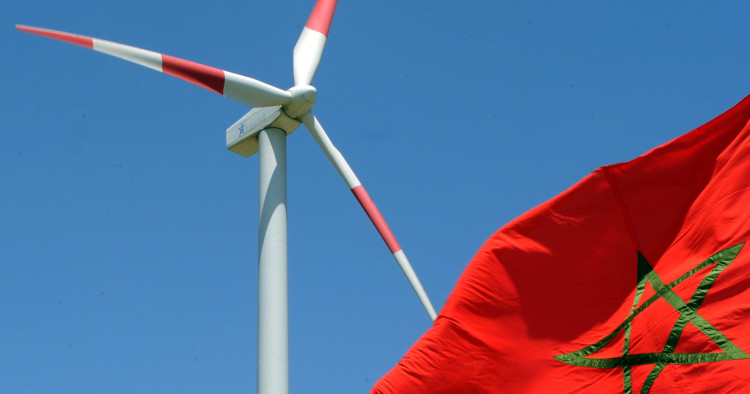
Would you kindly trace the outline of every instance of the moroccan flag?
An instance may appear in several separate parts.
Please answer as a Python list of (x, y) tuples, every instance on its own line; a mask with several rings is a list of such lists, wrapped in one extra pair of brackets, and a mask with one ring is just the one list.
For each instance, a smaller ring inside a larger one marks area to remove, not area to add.
[(731, 109), (705, 125), (630, 162), (600, 168), (568, 190), (504, 226), (484, 244), (466, 268), (435, 323), (392, 370), (375, 385), (373, 393), (709, 393), (750, 392), (750, 156), (750, 96)]

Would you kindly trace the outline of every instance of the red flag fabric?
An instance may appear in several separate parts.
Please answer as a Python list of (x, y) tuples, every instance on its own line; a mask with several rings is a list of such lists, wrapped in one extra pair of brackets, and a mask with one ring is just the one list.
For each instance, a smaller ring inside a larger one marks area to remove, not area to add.
[(681, 393), (750, 392), (750, 246), (745, 245), (750, 239), (750, 97), (705, 125), (629, 162), (600, 168), (568, 190), (503, 227), (484, 244), (466, 268), (432, 328), (425, 333), (396, 366), (375, 385), (372, 393), (595, 393), (640, 392)]

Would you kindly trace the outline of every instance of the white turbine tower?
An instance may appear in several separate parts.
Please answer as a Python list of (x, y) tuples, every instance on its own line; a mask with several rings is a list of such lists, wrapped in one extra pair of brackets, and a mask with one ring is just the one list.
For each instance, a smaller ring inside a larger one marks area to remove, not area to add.
[(295, 86), (286, 91), (245, 76), (155, 52), (100, 39), (40, 28), (17, 25), (18, 30), (64, 41), (117, 57), (182, 79), (220, 94), (250, 107), (256, 107), (227, 130), (227, 148), (246, 157), (259, 152), (259, 201), (258, 380), (258, 393), (288, 392), (287, 226), (286, 207), (286, 138), (300, 123), (304, 123), (361, 205), (383, 239), (414, 289), (431, 319), (435, 321), (436, 313), (408, 260), (374, 203), (342, 155), (334, 146), (316, 117), (311, 111), (316, 99), (316, 89), (310, 85), (320, 61), (336, 6), (336, 0), (318, 0), (298, 40), (293, 53), (294, 77)]

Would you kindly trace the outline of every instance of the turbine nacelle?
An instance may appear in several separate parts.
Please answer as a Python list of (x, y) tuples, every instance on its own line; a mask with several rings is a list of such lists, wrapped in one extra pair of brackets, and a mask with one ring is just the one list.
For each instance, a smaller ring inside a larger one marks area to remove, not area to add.
[(226, 130), (226, 141), (227, 149), (242, 156), (249, 157), (257, 153), (259, 149), (258, 133), (267, 128), (277, 128), (282, 130), (289, 136), (300, 124), (303, 117), (311, 112), (317, 97), (316, 89), (309, 85), (299, 85), (291, 88), (287, 91), (291, 97), (288, 104), (281, 106), (255, 107)]

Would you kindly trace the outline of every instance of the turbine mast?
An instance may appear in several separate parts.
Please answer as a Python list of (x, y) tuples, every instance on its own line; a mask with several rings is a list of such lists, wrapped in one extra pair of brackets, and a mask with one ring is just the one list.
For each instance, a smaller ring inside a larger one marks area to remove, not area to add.
[(289, 349), (287, 260), (288, 262), (287, 222), (286, 131), (274, 127), (261, 130), (258, 135), (259, 151), (259, 221), (258, 244), (258, 331), (257, 392), (262, 394), (269, 393), (289, 393)]

